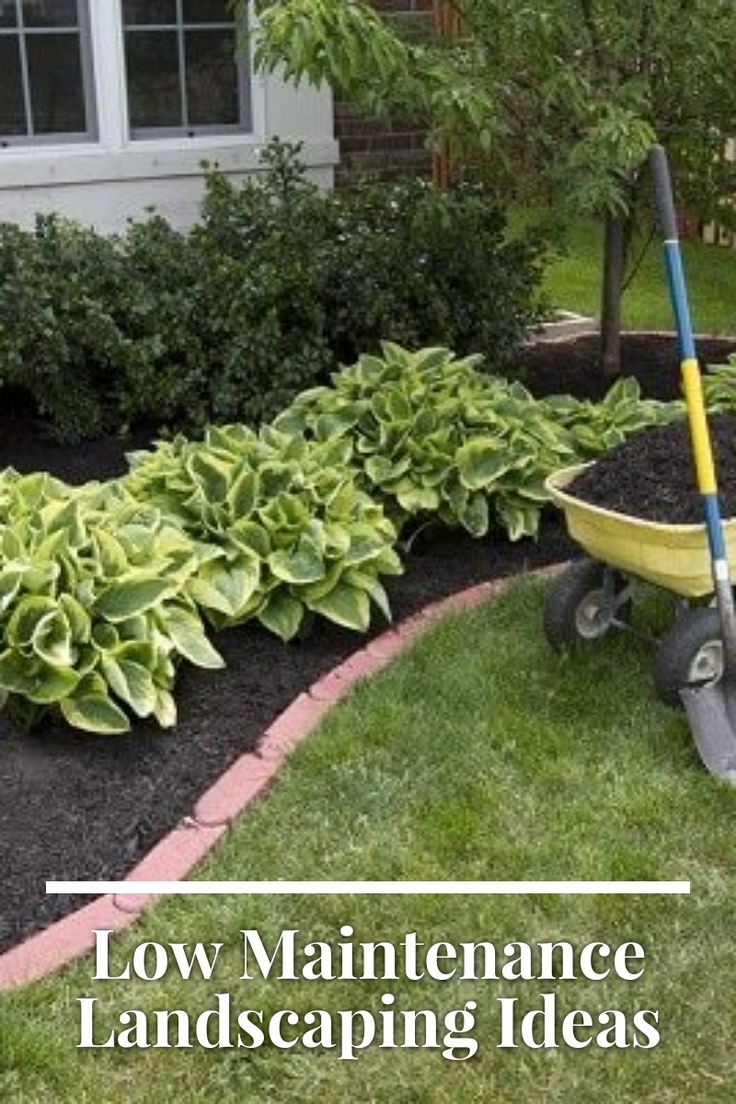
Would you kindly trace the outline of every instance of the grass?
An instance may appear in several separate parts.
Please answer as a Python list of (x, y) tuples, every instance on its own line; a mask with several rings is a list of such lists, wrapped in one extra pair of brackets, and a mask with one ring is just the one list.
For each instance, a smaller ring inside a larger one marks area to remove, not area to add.
[[(684, 255), (694, 324), (699, 333), (736, 334), (736, 251), (688, 239), (684, 244)], [(554, 261), (547, 270), (544, 289), (553, 307), (572, 310), (595, 317), (599, 315), (602, 247), (602, 229), (599, 223), (582, 219), (567, 229), (565, 254)], [(636, 277), (625, 294), (623, 323), (626, 329), (673, 329), (672, 316), (666, 286), (661, 248), (655, 240), (648, 250)], [(519, 211), (513, 216), (512, 225), (520, 227), (534, 221), (535, 211)], [(638, 255), (640, 244), (634, 246), (634, 256)]]
[[(456, 1102), (680, 1102), (716, 1104), (732, 1100), (736, 1022), (731, 965), (736, 953), (736, 901), (733, 855), (736, 792), (713, 782), (696, 760), (683, 717), (658, 705), (650, 684), (648, 651), (630, 638), (615, 637), (574, 658), (551, 655), (539, 631), (543, 587), (527, 580), (494, 605), (443, 621), (408, 654), (346, 701), (292, 759), (269, 797), (248, 813), (197, 876), (210, 879), (691, 879), (692, 897), (378, 897), (178, 898), (164, 902), (115, 944), (114, 961), (121, 964), (142, 940), (223, 941), (229, 950), (214, 982), (93, 982), (89, 958), (60, 977), (0, 999), (0, 1099), (25, 1104), (131, 1104), (338, 1101)], [(397, 1008), (459, 1008), (466, 1000), (477, 1000), (479, 1055), (467, 1063), (445, 1062), (437, 1051), (368, 1049), (357, 1062), (339, 1062), (332, 1053), (226, 1050), (78, 1051), (78, 997), (99, 997), (100, 1032), (111, 1029), (114, 1013), (128, 1008), (205, 1010), (218, 992), (231, 991), (238, 1009), (376, 1008), (384, 991), (395, 993)], [(413, 930), (425, 941), (513, 940), (640, 941), (648, 952), (645, 973), (639, 982), (448, 982), (444, 984), (238, 981), (240, 929), (257, 927), (267, 942), (292, 926), (309, 938), (335, 941), (344, 923), (352, 924), (358, 938), (399, 940)], [(553, 988), (564, 1010), (659, 1009), (663, 1042), (654, 1050), (497, 1050), (497, 996), (511, 996), (530, 1009)]]

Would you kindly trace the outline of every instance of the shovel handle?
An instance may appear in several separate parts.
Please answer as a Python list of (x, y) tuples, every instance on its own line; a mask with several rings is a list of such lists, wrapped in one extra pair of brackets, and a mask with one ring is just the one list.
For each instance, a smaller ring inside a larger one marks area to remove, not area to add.
[(657, 211), (663, 232), (668, 281), (681, 352), (681, 365), (693, 454), (710, 548), (714, 588), (720, 617), (724, 646), (725, 672), (736, 679), (736, 613), (713, 455), (699, 365), (697, 359), (685, 277), (680, 246), (672, 182), (666, 150), (660, 145), (652, 147), (649, 156)]
[(696, 352), (680, 244), (672, 182), (666, 150), (658, 144), (651, 149), (649, 157), (654, 184), (654, 192), (657, 212), (663, 233), (670, 293), (676, 324), (682, 362), (696, 361)]
[(666, 242), (678, 240), (678, 227), (672, 182), (666, 151), (660, 144), (652, 148), (650, 152), (650, 167), (654, 185), (654, 190), (657, 213)]

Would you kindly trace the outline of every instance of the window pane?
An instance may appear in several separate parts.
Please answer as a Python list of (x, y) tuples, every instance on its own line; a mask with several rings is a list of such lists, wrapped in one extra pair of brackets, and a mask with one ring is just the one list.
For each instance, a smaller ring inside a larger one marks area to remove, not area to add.
[(15, 36), (0, 36), (0, 135), (22, 135), (27, 133), (27, 129), (23, 99), (21, 67), (18, 41)]
[(185, 24), (194, 23), (234, 23), (233, 5), (228, 0), (183, 0), (183, 20)]
[(183, 125), (179, 73), (178, 41), (176, 32), (164, 31), (134, 31), (126, 34), (126, 61), (130, 118), (131, 129), (179, 126)]
[(238, 85), (238, 75), (235, 57), (236, 42), (234, 34), (229, 31), (187, 31), (185, 35), (186, 59), (186, 80), (189, 121), (191, 125), (237, 124), (239, 120)]
[(142, 24), (177, 24), (177, 9), (176, 0), (123, 0), (123, 18), (126, 26)]
[(24, 24), (29, 27), (44, 26), (53, 26), (74, 27), (78, 26), (78, 7), (77, 0), (24, 0), (23, 7)]
[(11, 26), (16, 26), (16, 5), (15, 0), (0, 0), (0, 26), (6, 27)]
[(58, 33), (54, 34), (35, 34), (26, 36), (26, 42), (33, 117), (35, 131), (40, 134), (65, 133), (83, 133), (87, 130), (79, 35)]

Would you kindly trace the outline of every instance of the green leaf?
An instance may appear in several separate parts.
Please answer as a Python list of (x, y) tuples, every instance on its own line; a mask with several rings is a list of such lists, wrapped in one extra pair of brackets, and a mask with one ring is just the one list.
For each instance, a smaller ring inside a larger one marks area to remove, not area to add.
[(162, 728), (170, 728), (174, 727), (177, 721), (177, 711), (174, 696), (168, 691), (157, 687), (156, 701), (154, 711), (154, 715), (157, 721)]
[(242, 471), (228, 491), (227, 500), (231, 508), (233, 519), (247, 518), (256, 506), (259, 494), (259, 480), (257, 472), (247, 469)]
[(324, 560), (314, 542), (308, 536), (303, 536), (293, 551), (286, 550), (276, 551), (270, 555), (267, 562), (272, 573), (279, 579), (285, 582), (296, 585), (303, 585), (315, 582), (323, 578), (326, 570)]
[(34, 596), (29, 596), (22, 599), (16, 607), (8, 623), (6, 631), (6, 639), (9, 644), (15, 647), (26, 647), (31, 645), (35, 632), (40, 622), (49, 615), (55, 615), (58, 611), (58, 604), (53, 598)]
[(508, 454), (499, 441), (489, 438), (474, 438), (466, 443), (458, 450), (456, 459), (461, 482), (468, 490), (476, 491), (488, 488), (510, 469), (511, 465)]
[(179, 604), (170, 604), (161, 611), (161, 619), (167, 632), (180, 654), (198, 667), (210, 669), (218, 669), (224, 667), (224, 661), (208, 640), (199, 617), (192, 611)]
[(397, 492), (396, 497), (401, 508), (411, 515), (424, 512), (433, 512), (438, 509), (441, 501), (437, 488), (414, 485), (410, 485)]
[(94, 538), (103, 575), (107, 577), (113, 577), (123, 574), (129, 570), (130, 565), (123, 546), (115, 537), (103, 530), (99, 530), (95, 533)]
[(254, 553), (247, 557), (244, 553), (237, 560), (230, 564), (223, 560), (218, 560), (207, 563), (200, 570), (197, 576), (189, 581), (188, 590), (194, 601), (205, 608), (215, 610), (231, 618), (240, 617), (258, 589), (260, 582), (260, 562)]
[(91, 637), (91, 620), (86, 610), (73, 596), (67, 593), (62, 593), (59, 597), (59, 606), (66, 618), (70, 628), (73, 641), (81, 643), (88, 643)]
[(36, 664), (11, 647), (0, 655), (0, 690), (14, 694), (25, 695), (35, 686), (34, 672), (36, 668)]
[(41, 663), (36, 667), (31, 686), (24, 691), (24, 695), (30, 701), (38, 705), (51, 705), (62, 701), (74, 693), (80, 681), (80, 675), (77, 671), (67, 668), (54, 667)]
[(74, 727), (93, 734), (108, 735), (122, 734), (130, 731), (130, 723), (124, 712), (107, 696), (101, 693), (80, 694), (78, 690), (74, 695), (60, 702), (61, 711), (68, 724)]
[(258, 614), (258, 619), (263, 626), (286, 642), (294, 638), (298, 632), (304, 616), (304, 605), (282, 588), (271, 593)]
[(72, 633), (67, 619), (59, 608), (48, 613), (39, 621), (34, 630), (31, 642), (34, 652), (51, 667), (67, 668), (73, 665), (75, 658), (72, 641)]
[(12, 604), (18, 594), (24, 574), (24, 568), (21, 566), (6, 565), (4, 569), (0, 572), (0, 614), (4, 613)]
[(187, 460), (186, 465), (187, 470), (203, 494), (205, 500), (209, 503), (220, 503), (226, 501), (231, 479), (231, 469), (211, 453), (201, 448), (192, 451)]
[(365, 633), (370, 624), (370, 600), (366, 591), (340, 580), (329, 593), (318, 599), (313, 599), (308, 602), (309, 608), (333, 622), (346, 628)]
[(145, 667), (125, 659), (118, 659), (111, 656), (102, 655), (101, 668), (105, 678), (114, 694), (133, 709), (137, 716), (144, 718), (150, 716), (154, 711), (156, 704), (156, 691), (151, 674)]
[(487, 533), (490, 525), (488, 500), (484, 494), (479, 492), (472, 495), (458, 513), (458, 519), (465, 529), (475, 538), (483, 538)]
[(158, 605), (164, 598), (172, 595), (175, 589), (173, 583), (169, 580), (143, 574), (123, 579), (107, 588), (97, 600), (96, 609), (98, 614), (113, 622), (119, 622), (141, 613)]
[(522, 504), (517, 501), (501, 500), (496, 505), (498, 516), (506, 528), (510, 541), (517, 541), (525, 537), (534, 537), (539, 529), (540, 507), (529, 504)]

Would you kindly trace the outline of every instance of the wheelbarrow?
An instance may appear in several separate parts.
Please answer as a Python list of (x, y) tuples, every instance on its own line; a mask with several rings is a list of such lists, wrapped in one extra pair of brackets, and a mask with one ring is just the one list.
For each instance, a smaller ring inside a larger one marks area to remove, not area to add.
[[(600, 639), (613, 630), (627, 630), (650, 641), (655, 646), (654, 683), (661, 700), (672, 707), (681, 705), (681, 691), (718, 683), (723, 673), (723, 644), (718, 610), (712, 605), (713, 583), (707, 532), (704, 524), (665, 525), (609, 510), (577, 498), (568, 488), (580, 472), (590, 465), (581, 465), (555, 473), (547, 481), (547, 489), (564, 514), (569, 534), (586, 554), (558, 577), (549, 592), (544, 613), (544, 632), (555, 649)], [(665, 591), (674, 605), (674, 620), (671, 629), (658, 640), (631, 626), (632, 601), (644, 583)], [(724, 524), (729, 561), (736, 565), (736, 519)]]
[(736, 612), (732, 579), (736, 558), (736, 520), (723, 521), (715, 466), (692, 326), (679, 240), (672, 183), (665, 149), (655, 145), (650, 154), (656, 205), (663, 233), (667, 275), (679, 343), (682, 378), (694, 466), (703, 509), (702, 525), (662, 525), (600, 508), (580, 501), (567, 489), (576, 472), (560, 471), (547, 482), (549, 491), (565, 513), (570, 532), (589, 556), (572, 567), (553, 588), (545, 614), (545, 627), (552, 644), (566, 643), (575, 638), (595, 639), (612, 628), (627, 624), (633, 591), (639, 579), (655, 584), (674, 596), (678, 607), (673, 628), (656, 643), (655, 680), (660, 696), (669, 704), (684, 704), (695, 744), (705, 767), (717, 777), (736, 784)]

